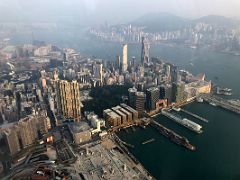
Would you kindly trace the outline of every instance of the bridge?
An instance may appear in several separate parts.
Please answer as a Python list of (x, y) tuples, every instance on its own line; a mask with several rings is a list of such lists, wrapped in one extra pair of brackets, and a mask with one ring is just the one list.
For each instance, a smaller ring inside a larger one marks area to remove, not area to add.
[(216, 106), (218, 106), (224, 109), (231, 111), (235, 113), (240, 114), (240, 106), (238, 106), (220, 97), (215, 96), (211, 94), (204, 94), (202, 95), (201, 96), (201, 97), (203, 100), (207, 102), (216, 104)]

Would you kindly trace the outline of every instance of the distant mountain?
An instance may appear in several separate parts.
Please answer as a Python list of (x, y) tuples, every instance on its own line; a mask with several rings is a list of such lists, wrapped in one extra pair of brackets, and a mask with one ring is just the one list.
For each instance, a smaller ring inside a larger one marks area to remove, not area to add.
[(190, 21), (190, 20), (168, 13), (150, 13), (152, 14), (147, 14), (139, 18), (132, 22), (133, 25), (144, 26), (145, 26), (147, 31), (155, 32), (171, 30), (177, 30), (182, 28), (188, 25)]
[(240, 25), (240, 20), (234, 18), (230, 18), (222, 16), (216, 15), (208, 15), (210, 16), (205, 16), (195, 20), (192, 22), (198, 23), (200, 22), (214, 25), (219, 26), (226, 26), (230, 27), (238, 25)]
[(235, 18), (228, 18), (223, 16), (213, 15), (206, 16), (196, 19), (192, 20), (184, 18), (168, 13), (150, 13), (152, 14), (147, 14), (139, 18), (132, 22), (133, 25), (142, 26), (146, 27), (146, 31), (152, 32), (171, 31), (175, 30), (179, 30), (185, 27), (199, 23), (205, 23), (210, 24), (216, 26), (228, 27), (231, 28), (240, 25), (240, 20), (239, 20)]

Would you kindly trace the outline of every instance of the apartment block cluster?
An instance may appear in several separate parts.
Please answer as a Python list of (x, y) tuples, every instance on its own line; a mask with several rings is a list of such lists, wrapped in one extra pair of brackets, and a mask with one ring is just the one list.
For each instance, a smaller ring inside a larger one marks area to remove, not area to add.
[(48, 133), (48, 129), (51, 127), (49, 118), (47, 117), (46, 112), (42, 111), (43, 112), (36, 112), (33, 114), (21, 119), (17, 122), (12, 123), (1, 126), (0, 131), (1, 134), (5, 141), (9, 151), (11, 155), (15, 155), (21, 151), (22, 150), (32, 145), (38, 140)]
[[(90, 35), (100, 40), (104, 41), (121, 42), (136, 43), (140, 43), (142, 37), (147, 37), (151, 43), (165, 42), (170, 43), (177, 41), (178, 43), (182, 43), (188, 45), (192, 48), (196, 48), (197, 46), (208, 45), (216, 49), (224, 50), (228, 49), (234, 51), (240, 51), (240, 43), (238, 31), (237, 27), (226, 27), (224, 28), (215, 24), (208, 23), (204, 22), (199, 22), (188, 27), (180, 28), (172, 31), (170, 30), (163, 31), (152, 33), (154, 32), (146, 32), (146, 28), (132, 25), (130, 24), (124, 25), (120, 25), (108, 26), (103, 29), (93, 28), (89, 30)], [(216, 33), (211, 33), (214, 31)]]
[(106, 120), (109, 124), (111, 126), (115, 127), (126, 126), (132, 124), (138, 120), (138, 112), (134, 109), (127, 105), (123, 103), (119, 105), (121, 106), (117, 106), (110, 109), (107, 109), (103, 111), (103, 115)]
[(34, 109), (42, 109), (43, 98), (41, 89), (38, 85), (37, 83), (22, 83), (20, 82), (16, 83), (12, 81), (4, 81), (4, 82), (0, 84), (1, 91), (0, 96), (0, 124), (3, 123), (13, 122), (19, 120), (19, 119), (28, 115), (31, 114)]

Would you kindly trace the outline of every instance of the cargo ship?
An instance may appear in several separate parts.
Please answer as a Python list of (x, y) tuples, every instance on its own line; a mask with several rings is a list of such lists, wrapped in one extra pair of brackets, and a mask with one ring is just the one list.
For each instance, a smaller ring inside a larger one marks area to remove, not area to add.
[(160, 133), (164, 136), (169, 139), (176, 144), (184, 147), (188, 149), (188, 150), (195, 151), (196, 151), (196, 147), (190, 144), (189, 140), (186, 138), (179, 135), (173, 131), (165, 127), (159, 123), (153, 120), (152, 120), (150, 125), (157, 129), (159, 132)]

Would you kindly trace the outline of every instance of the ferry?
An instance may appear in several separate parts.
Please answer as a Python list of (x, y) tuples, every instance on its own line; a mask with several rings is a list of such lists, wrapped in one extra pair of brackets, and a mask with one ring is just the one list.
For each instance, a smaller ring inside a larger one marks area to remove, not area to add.
[(217, 87), (216, 94), (221, 95), (231, 96), (232, 94), (232, 89), (227, 88), (223, 88)]
[(226, 88), (225, 88), (221, 90), (225, 91), (229, 92), (233, 90), (232, 89)]

